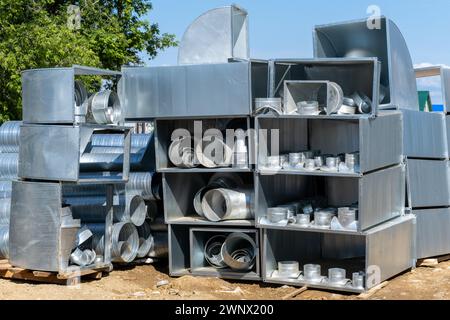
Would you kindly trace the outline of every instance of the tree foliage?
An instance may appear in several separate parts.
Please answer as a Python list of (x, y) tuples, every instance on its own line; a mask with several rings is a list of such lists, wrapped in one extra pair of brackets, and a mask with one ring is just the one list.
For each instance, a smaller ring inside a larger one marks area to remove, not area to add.
[[(152, 59), (159, 51), (176, 44), (174, 36), (169, 34), (161, 34), (158, 25), (151, 23), (143, 17), (153, 8), (149, 0), (82, 0), (78, 1), (56, 0), (0, 0), (0, 121), (21, 118), (21, 71), (32, 68), (61, 67), (77, 64), (117, 70), (123, 65), (139, 65), (143, 63), (140, 54), (145, 51)], [(80, 8), (81, 23), (79, 28), (72, 28), (73, 12), (68, 9), (72, 4)]]

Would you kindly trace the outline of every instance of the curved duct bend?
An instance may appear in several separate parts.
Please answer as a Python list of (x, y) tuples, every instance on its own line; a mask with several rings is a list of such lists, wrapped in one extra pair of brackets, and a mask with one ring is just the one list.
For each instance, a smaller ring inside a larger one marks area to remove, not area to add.
[(178, 64), (196, 64), (219, 63), (227, 63), (229, 59), (249, 59), (248, 20), (246, 11), (234, 5), (210, 10), (198, 17), (186, 30), (182, 38), (179, 49), (178, 58)]
[[(380, 108), (394, 108), (419, 110), (417, 92), (417, 86), (411, 57), (405, 40), (399, 29), (394, 22), (384, 16), (379, 19), (380, 28), (368, 29), (368, 19), (316, 26), (314, 33), (314, 58), (350, 58), (377, 57), (381, 63), (380, 88), (379, 96), (385, 96), (381, 103)], [(378, 86), (374, 86), (374, 90), (378, 90)]]

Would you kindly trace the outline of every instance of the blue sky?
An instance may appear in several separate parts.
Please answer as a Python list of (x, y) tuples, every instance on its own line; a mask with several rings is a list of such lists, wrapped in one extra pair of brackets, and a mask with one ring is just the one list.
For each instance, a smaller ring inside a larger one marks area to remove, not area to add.
[[(340, 1), (324, 0), (301, 1), (297, 0), (235, 0), (234, 2), (247, 10), (249, 14), (250, 28), (250, 45), (252, 58), (303, 58), (312, 57), (312, 31), (315, 25), (362, 18), (367, 17), (367, 6), (374, 4), (380, 6), (382, 14), (392, 19), (402, 31), (410, 50), (414, 64), (425, 63), (450, 65), (450, 0), (435, 0), (431, 1), (419, 0), (344, 0)], [(161, 31), (176, 34), (177, 40), (181, 38), (188, 25), (197, 17), (207, 10), (217, 7), (232, 4), (234, 1), (210, 0), (153, 0), (153, 9), (146, 18), (159, 24)], [(172, 65), (177, 63), (177, 48), (171, 48), (159, 54), (155, 60), (145, 60), (147, 65)]]

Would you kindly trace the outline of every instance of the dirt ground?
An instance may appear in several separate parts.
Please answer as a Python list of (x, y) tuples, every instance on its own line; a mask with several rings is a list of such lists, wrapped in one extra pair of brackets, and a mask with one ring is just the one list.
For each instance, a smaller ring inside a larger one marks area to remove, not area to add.
[[(267, 300), (280, 299), (297, 289), (293, 287), (272, 285), (257, 283), (233, 282), (212, 278), (196, 278), (188, 276), (180, 278), (171, 278), (167, 275), (166, 262), (153, 265), (143, 265), (125, 269), (117, 268), (109, 275), (104, 277), (100, 280), (91, 280), (78, 286), (70, 287), (62, 285), (41, 284), (0, 279), (0, 299), (30, 299), (34, 300), (47, 299), (65, 299), (75, 300), (106, 299), (110, 300), (123, 299), (151, 299), (174, 300), (180, 299), (187, 300), (195, 299), (238, 300), (245, 299), (258, 300), (262, 299)], [(369, 299), (387, 299), (391, 300), (404, 299), (415, 299), (419, 300), (430, 299), (450, 299), (450, 262), (444, 262), (433, 268), (418, 268), (389, 281), (388, 285), (374, 295)], [(334, 300), (355, 299), (356, 295), (345, 295), (329, 292), (312, 290), (308, 290), (294, 298), (300, 300), (311, 299)], [(163, 280), (167, 280), (168, 284), (158, 287), (157, 283)]]

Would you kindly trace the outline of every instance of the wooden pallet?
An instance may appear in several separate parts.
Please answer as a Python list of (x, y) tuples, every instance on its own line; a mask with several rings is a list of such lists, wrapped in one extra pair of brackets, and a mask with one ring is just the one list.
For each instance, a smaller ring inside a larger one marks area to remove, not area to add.
[(94, 269), (85, 269), (63, 273), (40, 271), (36, 271), (14, 267), (9, 264), (7, 260), (0, 260), (0, 278), (20, 280), (53, 284), (67, 285), (71, 286), (80, 284), (82, 279), (95, 279), (97, 280), (102, 278), (104, 272), (109, 272), (109, 268), (105, 267)]
[(417, 265), (417, 267), (429, 267), (433, 268), (439, 265), (441, 263), (450, 260), (450, 255), (445, 255), (435, 258), (418, 260)]

